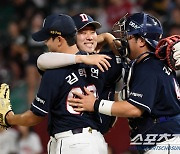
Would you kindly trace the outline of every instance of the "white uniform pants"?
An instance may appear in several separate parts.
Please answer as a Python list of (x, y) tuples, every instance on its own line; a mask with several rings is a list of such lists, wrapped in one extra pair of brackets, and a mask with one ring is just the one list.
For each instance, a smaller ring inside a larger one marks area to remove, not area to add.
[(154, 147), (150, 150), (146, 151), (145, 154), (180, 154), (180, 136), (176, 136), (178, 137), (173, 137), (173, 138), (163, 142), (159, 143)]
[(73, 134), (71, 130), (69, 131), (64, 132), (56, 134), (55, 133), (55, 138), (51, 137), (48, 143), (48, 154), (107, 154), (107, 144), (104, 139), (103, 135), (99, 132), (90, 128), (83, 128), (83, 132), (81, 133)]

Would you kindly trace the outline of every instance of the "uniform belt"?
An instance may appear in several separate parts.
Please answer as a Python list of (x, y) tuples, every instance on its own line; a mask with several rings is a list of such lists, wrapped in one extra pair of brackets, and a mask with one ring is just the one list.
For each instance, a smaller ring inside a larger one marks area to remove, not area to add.
[[(83, 132), (83, 128), (77, 128), (77, 129), (73, 129), (73, 130), (71, 130), (73, 134), (78, 134), (78, 133), (82, 133)], [(89, 133), (91, 130), (89, 130)], [(90, 129), (90, 128), (89, 128)]]
[(67, 137), (70, 136), (81, 133), (95, 133), (96, 132), (97, 134), (98, 131), (94, 129), (90, 128), (92, 127), (87, 127), (85, 128), (79, 128), (67, 131), (55, 134), (54, 136), (56, 139), (61, 138)]
[(165, 122), (171, 120), (175, 118), (180, 118), (180, 114), (176, 114), (178, 115), (168, 116), (164, 116), (157, 118), (154, 119), (154, 123), (161, 122)]

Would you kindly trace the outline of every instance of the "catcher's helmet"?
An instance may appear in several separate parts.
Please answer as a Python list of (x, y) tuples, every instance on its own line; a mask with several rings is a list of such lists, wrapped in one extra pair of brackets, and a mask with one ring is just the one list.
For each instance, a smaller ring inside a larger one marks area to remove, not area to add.
[(119, 33), (119, 39), (117, 36), (117, 39), (121, 41), (125, 41), (127, 44), (128, 35), (134, 35), (136, 34), (144, 38), (147, 43), (154, 48), (155, 48), (157, 44), (163, 33), (162, 27), (160, 21), (156, 18), (150, 15), (143, 12), (139, 13), (136, 13), (127, 17), (126, 16), (126, 15), (117, 22), (114, 25), (112, 30), (116, 33)]

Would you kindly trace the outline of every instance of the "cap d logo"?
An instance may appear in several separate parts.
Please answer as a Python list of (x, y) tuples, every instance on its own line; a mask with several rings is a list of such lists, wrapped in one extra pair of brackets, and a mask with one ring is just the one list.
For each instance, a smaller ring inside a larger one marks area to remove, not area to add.
[(80, 14), (80, 18), (81, 17), (83, 22), (88, 21), (88, 18), (86, 14)]
[(137, 29), (141, 27), (139, 26), (135, 23), (132, 21), (130, 21), (129, 25), (135, 29)]

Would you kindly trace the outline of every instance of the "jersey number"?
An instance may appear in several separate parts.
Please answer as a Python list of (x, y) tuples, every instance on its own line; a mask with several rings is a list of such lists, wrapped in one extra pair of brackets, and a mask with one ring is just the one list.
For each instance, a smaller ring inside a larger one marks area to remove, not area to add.
[[(77, 92), (83, 94), (84, 94), (81, 88), (79, 87), (75, 88), (73, 88), (69, 93), (67, 99), (67, 100), (70, 98), (75, 98), (76, 97), (72, 92), (76, 91)], [(87, 89), (94, 94), (95, 97), (97, 97), (97, 91), (95, 85), (89, 85), (91, 86), (87, 86)], [(68, 112), (70, 112), (72, 114), (81, 114), (81, 112), (78, 112), (74, 111), (72, 106), (70, 106), (68, 100), (67, 103), (66, 104)]]

